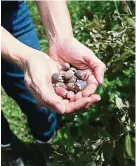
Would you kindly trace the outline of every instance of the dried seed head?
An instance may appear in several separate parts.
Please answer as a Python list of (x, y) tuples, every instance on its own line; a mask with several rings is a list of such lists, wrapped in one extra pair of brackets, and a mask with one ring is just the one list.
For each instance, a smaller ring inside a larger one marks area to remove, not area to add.
[(56, 94), (64, 98), (66, 97), (67, 93), (67, 92), (64, 88), (60, 87), (57, 87), (55, 90)]
[(79, 70), (77, 70), (75, 74), (78, 79), (84, 79), (86, 76), (86, 72)]
[(69, 69), (66, 73), (65, 71), (64, 78), (65, 80), (69, 80), (74, 76), (74, 72), (70, 70)]
[(76, 83), (77, 79), (74, 75), (69, 81), (68, 79), (68, 83)]
[(73, 83), (68, 83), (67, 85), (67, 89), (70, 91), (74, 91), (75, 87), (75, 84)]
[(75, 93), (76, 93), (82, 90), (79, 82), (76, 82), (75, 85), (75, 90), (74, 88)]
[(59, 82), (63, 82), (63, 79), (61, 73), (54, 73), (52, 76), (52, 82), (55, 83)]
[(59, 87), (63, 87), (62, 88), (66, 89), (66, 85), (64, 83), (60, 82), (59, 82), (55, 84), (55, 88)]
[(76, 68), (72, 67), (68, 70), (70, 70), (74, 72), (75, 73), (77, 71)]
[(62, 77), (63, 78), (65, 74), (65, 71), (60, 71), (60, 73)]

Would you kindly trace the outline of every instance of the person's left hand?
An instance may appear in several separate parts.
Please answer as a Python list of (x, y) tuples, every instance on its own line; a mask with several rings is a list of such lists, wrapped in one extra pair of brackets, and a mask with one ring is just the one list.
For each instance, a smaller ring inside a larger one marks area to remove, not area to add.
[(82, 92), (78, 92), (75, 97), (75, 100), (82, 97), (87, 97), (95, 93), (96, 90), (99, 84), (103, 84), (104, 74), (106, 70), (106, 66), (105, 65), (101, 60), (97, 58), (91, 50), (82, 44), (77, 40), (73, 37), (72, 37), (59, 41), (57, 41), (52, 44), (50, 44), (49, 51), (49, 56), (53, 58), (53, 59), (61, 64), (65, 62), (67, 62), (76, 67), (77, 69), (86, 71), (87, 73), (87, 78), (86, 80), (88, 85)]

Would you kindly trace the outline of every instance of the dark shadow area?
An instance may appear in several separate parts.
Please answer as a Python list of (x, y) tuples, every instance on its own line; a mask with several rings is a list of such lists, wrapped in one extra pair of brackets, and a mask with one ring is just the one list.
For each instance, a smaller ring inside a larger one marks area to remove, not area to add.
[[(25, 166), (45, 166), (44, 161), (44, 159), (37, 146), (35, 143), (26, 143), (20, 140), (16, 140), (18, 141), (15, 140), (17, 139), (13, 140), (13, 148), (15, 148), (14, 150), (18, 151), (18, 153), (22, 154), (20, 155), (23, 160), (25, 164)], [(1, 162), (1, 166), (7, 166), (6, 162), (6, 158), (4, 158), (4, 153), (2, 150), (1, 155), (2, 159)]]

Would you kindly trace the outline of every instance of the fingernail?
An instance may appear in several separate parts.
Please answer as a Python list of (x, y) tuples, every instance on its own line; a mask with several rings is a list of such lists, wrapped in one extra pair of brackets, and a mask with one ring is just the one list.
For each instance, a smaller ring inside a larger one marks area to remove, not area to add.
[(100, 76), (100, 80), (99, 78), (100, 81), (100, 84), (103, 84), (103, 76)]
[(98, 98), (97, 96), (97, 101), (100, 101), (101, 99), (100, 95)]
[(65, 108), (62, 104), (58, 103), (57, 105), (56, 103), (56, 109), (60, 111), (59, 112), (63, 114), (65, 112)]

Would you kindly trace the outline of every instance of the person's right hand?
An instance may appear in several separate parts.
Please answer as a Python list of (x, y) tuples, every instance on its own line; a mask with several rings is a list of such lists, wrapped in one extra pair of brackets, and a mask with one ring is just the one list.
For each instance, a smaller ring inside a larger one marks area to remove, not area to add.
[(41, 51), (37, 51), (35, 55), (29, 56), (23, 65), (25, 83), (30, 92), (33, 96), (38, 104), (42, 106), (46, 106), (50, 108), (52, 112), (53, 111), (54, 111), (60, 114), (69, 113), (74, 112), (80, 109), (85, 107), (87, 104), (91, 105), (99, 101), (100, 100), (100, 96), (96, 94), (94, 94), (89, 97), (82, 97), (82, 98), (75, 101), (71, 101), (67, 99), (64, 99), (56, 94), (53, 87), (52, 86), (52, 82), (51, 78), (53, 73), (58, 72), (58, 64), (51, 58), (42, 52)]

